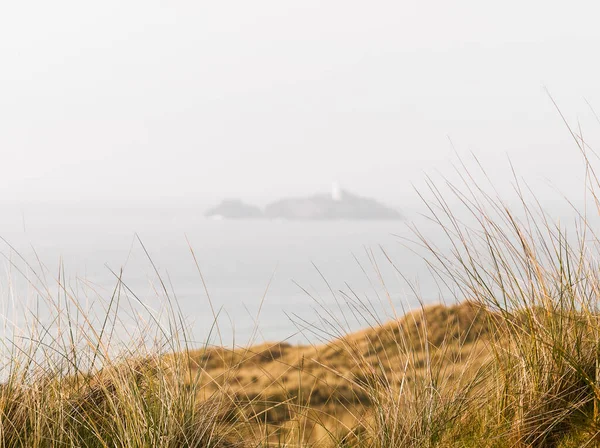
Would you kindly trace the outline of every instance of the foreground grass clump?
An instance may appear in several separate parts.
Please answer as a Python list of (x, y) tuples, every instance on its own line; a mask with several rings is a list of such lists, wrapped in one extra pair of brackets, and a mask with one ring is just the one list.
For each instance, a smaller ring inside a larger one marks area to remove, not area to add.
[[(86, 303), (90, 294), (79, 296), (64, 280), (62, 268), (56, 281), (57, 294), (45, 282), (47, 271), (37, 271), (23, 259), (19, 258), (31, 274), (27, 279), (31, 288), (36, 292), (35, 308), (29, 307), (24, 300), (20, 326), (18, 313), (13, 309), (14, 321), (4, 317), (0, 370), (0, 447), (174, 447), (238, 447), (244, 437), (228, 417), (232, 402), (219, 393), (199, 401), (200, 388), (198, 380), (183, 382), (183, 378), (189, 379), (187, 362), (182, 355), (188, 351), (182, 328), (182, 318), (176, 306), (167, 306), (164, 312), (154, 312), (134, 295), (118, 277), (116, 286), (108, 301), (99, 296)], [(166, 304), (172, 303), (168, 292), (164, 290)], [(23, 268), (13, 261), (13, 266), (22, 273)], [(173, 352), (183, 354), (176, 357), (165, 355)]]
[(192, 388), (182, 386), (175, 378), (177, 367), (160, 359), (137, 360), (132, 358), (116, 362), (93, 373), (66, 375), (59, 371), (38, 373), (27, 379), (21, 375), (10, 377), (0, 390), (0, 446), (27, 447), (77, 446), (86, 447), (178, 447), (182, 446), (199, 447), (210, 447), (235, 446), (228, 438), (234, 428), (224, 426), (222, 414), (227, 408), (227, 403), (216, 398), (199, 402), (194, 397)]
[[(436, 200), (429, 203), (432, 218), (445, 232), (452, 245), (450, 253), (442, 253), (420, 234), (420, 241), (432, 256), (431, 264), (439, 279), (451, 285), (458, 296), (467, 298), (494, 312), (499, 317), (491, 321), (493, 339), (489, 347), (493, 354), (490, 373), (484, 384), (482, 406), (478, 419), (483, 423), (488, 440), (478, 442), (486, 446), (516, 446), (539, 447), (596, 446), (600, 443), (599, 408), (600, 390), (600, 272), (598, 268), (599, 247), (594, 223), (600, 214), (582, 214), (573, 209), (572, 225), (567, 227), (552, 219), (533, 197), (528, 201), (519, 182), (515, 181), (517, 207), (512, 207), (495, 194), (490, 194), (467, 172), (462, 186), (449, 185), (457, 206), (451, 208), (433, 184), (431, 190)], [(600, 212), (600, 203), (595, 193), (600, 185), (586, 153), (587, 146), (578, 140), (585, 160), (593, 208)]]

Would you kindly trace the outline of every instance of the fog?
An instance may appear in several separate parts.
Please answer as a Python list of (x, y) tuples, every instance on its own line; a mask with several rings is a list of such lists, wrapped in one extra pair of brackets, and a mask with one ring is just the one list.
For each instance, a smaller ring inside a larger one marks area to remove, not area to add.
[(468, 158), (471, 152), (495, 173), (509, 173), (507, 159), (533, 184), (550, 184), (570, 195), (582, 191), (572, 178), (583, 171), (577, 149), (546, 88), (574, 128), (580, 126), (591, 146), (599, 138), (600, 128), (589, 105), (600, 108), (600, 62), (596, 56), (600, 41), (596, 2), (509, 1), (493, 5), (476, 1), (441, 2), (267, 1), (196, 2), (123, 1), (98, 2), (6, 2), (0, 10), (0, 199), (6, 201), (125, 201), (186, 200), (207, 203), (226, 197), (238, 197), (260, 204), (281, 196), (327, 191), (333, 179), (350, 190), (400, 206), (416, 201), (412, 184), (420, 185), (426, 173), (449, 172), (458, 155)]

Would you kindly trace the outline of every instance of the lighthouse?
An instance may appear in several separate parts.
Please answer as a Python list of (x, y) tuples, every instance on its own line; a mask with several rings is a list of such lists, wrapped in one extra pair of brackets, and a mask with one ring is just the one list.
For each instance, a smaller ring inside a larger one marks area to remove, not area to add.
[(340, 188), (339, 184), (336, 182), (332, 182), (332, 186), (331, 195), (333, 201), (340, 201), (342, 198), (342, 191)]

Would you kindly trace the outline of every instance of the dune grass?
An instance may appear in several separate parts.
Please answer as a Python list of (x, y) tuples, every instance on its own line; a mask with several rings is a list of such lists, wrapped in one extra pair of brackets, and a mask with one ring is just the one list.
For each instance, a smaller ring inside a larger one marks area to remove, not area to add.
[[(43, 315), (26, 309), (24, 328), (14, 323), (4, 337), (5, 357), (0, 388), (0, 447), (218, 447), (319, 446), (384, 448), (389, 447), (575, 447), (600, 446), (600, 290), (599, 241), (587, 209), (568, 227), (556, 221), (515, 181), (517, 195), (512, 206), (484, 188), (468, 171), (461, 170), (462, 185), (446, 183), (444, 195), (433, 181), (426, 199), (430, 217), (443, 231), (452, 249), (443, 252), (415, 227), (415, 241), (440, 284), (455, 295), (457, 304), (423, 306), (388, 322), (380, 322), (357, 333), (345, 334), (335, 319), (319, 329), (332, 336), (321, 344), (293, 345), (281, 341), (241, 347), (189, 346), (183, 316), (160, 278), (158, 284), (165, 306), (161, 314), (152, 313), (116, 275), (116, 291), (101, 303), (101, 313), (92, 313), (59, 273), (54, 292), (42, 273), (23, 260), (32, 289), (45, 306)], [(576, 137), (586, 165), (587, 197), (599, 212), (598, 181), (589, 159), (591, 150)], [(122, 332), (124, 311), (145, 321), (135, 329)]]

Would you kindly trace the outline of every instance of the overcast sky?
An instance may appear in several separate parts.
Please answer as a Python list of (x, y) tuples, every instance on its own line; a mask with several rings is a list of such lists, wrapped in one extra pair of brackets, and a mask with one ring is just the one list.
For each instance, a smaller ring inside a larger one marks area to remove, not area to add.
[(259, 203), (285, 195), (327, 190), (334, 179), (350, 190), (398, 204), (413, 197), (411, 183), (420, 183), (424, 173), (447, 170), (454, 157), (449, 136), (460, 154), (474, 153), (495, 172), (507, 172), (505, 159), (510, 156), (520, 173), (531, 181), (555, 182), (561, 190), (580, 191), (576, 179), (582, 167), (574, 144), (543, 88), (547, 87), (573, 125), (579, 120), (590, 145), (599, 140), (600, 129), (585, 101), (600, 110), (600, 8), (597, 2), (531, 1), (281, 1), (139, 1), (107, 0), (92, 2), (54, 0), (5, 2), (0, 7), (0, 199), (145, 200), (182, 197), (208, 201), (230, 195)]

